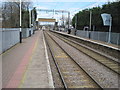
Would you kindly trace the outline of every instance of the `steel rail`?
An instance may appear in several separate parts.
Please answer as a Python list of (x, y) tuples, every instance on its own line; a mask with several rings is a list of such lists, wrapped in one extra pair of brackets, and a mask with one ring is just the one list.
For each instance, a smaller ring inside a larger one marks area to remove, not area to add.
[(60, 69), (54, 57), (54, 54), (53, 54), (51, 49), (46, 38), (45, 32), (44, 34), (45, 39), (47, 46), (48, 44), (48, 48), (50, 52), (54, 62), (57, 69), (62, 82), (65, 89), (67, 89), (68, 88), (63, 77)]
[[(70, 44), (62, 39), (61, 38), (62, 38), (63, 38), (69, 41), (82, 47), (86, 49), (87, 49), (89, 48), (83, 47), (85, 46), (79, 44), (76, 42), (62, 36), (63, 37), (60, 38), (61, 37), (59, 37), (55, 35), (55, 36), (62, 40), (66, 43), (78, 50), (88, 56), (94, 60), (98, 62), (106, 67), (119, 75), (120, 75), (120, 71), (118, 71), (118, 72), (111, 68), (105, 64), (104, 64), (100, 61), (95, 59), (95, 58), (91, 56), (86, 53), (85, 53), (76, 47)], [(117, 64), (118, 64), (119, 67), (120, 63), (116, 61), (111, 61), (113, 62)], [(100, 55), (104, 57), (109, 59), (110, 58), (106, 57), (102, 55)], [(90, 51), (97, 53), (97, 52), (93, 51), (89, 49)], [(61, 36), (60, 34), (59, 36)], [(98, 54), (99, 54), (100, 53), (98, 53)], [(109, 60), (109, 61), (110, 61), (111, 60)]]
[(92, 75), (91, 75), (82, 67), (69, 55), (57, 42), (50, 36), (51, 35), (47, 33), (52, 40), (61, 48), (64, 52), (65, 53), (69, 56), (71, 60), (73, 60), (76, 65), (80, 67), (78, 68), (81, 68), (91, 79), (95, 82), (93, 83), (97, 83), (96, 84), (100, 89), (101, 90), (105, 89), (104, 88), (103, 86), (99, 84), (100, 83), (96, 81)]

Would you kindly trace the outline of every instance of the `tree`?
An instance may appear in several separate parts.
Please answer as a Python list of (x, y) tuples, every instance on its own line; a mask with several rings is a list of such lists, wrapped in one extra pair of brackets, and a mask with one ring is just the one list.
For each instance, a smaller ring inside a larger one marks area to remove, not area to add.
[(2, 16), (3, 20), (2, 25), (3, 27), (12, 28), (10, 27), (15, 27), (19, 26), (19, 17), (18, 19), (19, 15), (18, 12), (19, 14), (19, 8), (15, 3), (11, 2), (4, 2), (2, 5)]
[(101, 7), (97, 6), (99, 7), (90, 8), (92, 9), (87, 9), (80, 11), (73, 17), (72, 22), (72, 24), (75, 28), (75, 18), (77, 15), (77, 29), (79, 29), (83, 30), (84, 25), (85, 26), (89, 26), (89, 22), (90, 16), (89, 18), (90, 12), (91, 10), (92, 14), (92, 27), (93, 25), (97, 28), (94, 30), (99, 31), (106, 31), (110, 30), (108, 28), (110, 27), (106, 26), (103, 26), (103, 22), (101, 16), (102, 13), (108, 13), (112, 15), (112, 32), (119, 32), (120, 34), (120, 29), (119, 25), (120, 21), (120, 11), (119, 13), (120, 7), (120, 1), (118, 2), (111, 2), (113, 3), (108, 2), (108, 4), (105, 4)]
[[(2, 5), (2, 14), (3, 18), (2, 25), (3, 28), (19, 28), (20, 24), (20, 2), (3, 2)], [(22, 18), (22, 27), (26, 28), (29, 27), (29, 9), (31, 6), (31, 2), (22, 2), (22, 16), (21, 14)]]
[[(31, 16), (35, 18), (34, 19), (33, 21), (36, 21), (37, 17), (37, 14), (36, 7), (34, 7), (31, 12), (32, 12), (31, 15)], [(33, 19), (34, 18), (32, 18), (32, 19)]]

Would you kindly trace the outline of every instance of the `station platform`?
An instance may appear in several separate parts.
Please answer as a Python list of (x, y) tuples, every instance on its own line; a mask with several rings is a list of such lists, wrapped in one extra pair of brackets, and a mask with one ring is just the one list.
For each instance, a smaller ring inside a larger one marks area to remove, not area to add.
[(2, 88), (54, 88), (52, 76), (49, 62), (47, 52), (46, 45), (43, 34), (43, 31), (39, 31), (39, 30), (35, 32), (35, 34), (28, 38), (24, 39), (23, 39), (22, 43), (19, 43), (11, 48), (12, 49), (7, 50), (6, 52), (2, 54)]
[[(0, 56), (2, 56), (2, 88), (54, 88), (53, 78), (51, 70), (50, 65), (47, 49), (46, 44), (44, 37), (43, 31), (41, 30), (39, 30), (35, 32), (35, 34), (28, 38), (22, 40), (22, 43), (19, 43), (14, 46), (5, 52), (1, 55)], [(64, 32), (58, 32), (64, 34), (73, 38), (80, 39), (84, 39), (82, 40), (88, 41), (92, 43), (99, 44), (103, 46), (109, 47), (114, 49), (118, 49), (118, 47), (114, 45), (101, 42), (93, 40), (87, 39), (88, 38), (83, 38), (76, 36), (68, 34)], [(54, 31), (56, 32), (58, 31)]]
[(63, 32), (55, 31), (51, 30), (54, 32), (60, 33), (64, 35), (64, 34), (70, 36), (74, 38), (77, 38), (82, 40), (91, 42), (97, 44), (108, 47), (108, 48), (112, 48), (118, 50), (120, 50), (120, 45), (112, 44), (113, 43), (108, 43), (103, 41), (95, 40), (87, 38), (84, 38), (76, 35), (75, 36), (73, 32), (70, 34), (66, 33), (68, 32)]
[(95, 51), (102, 54), (103, 55), (104, 55), (109, 58), (110, 58), (115, 61), (120, 63), (119, 59), (120, 57), (119, 55), (120, 51), (120, 46), (118, 45), (113, 44), (101, 41), (89, 39), (90, 38), (85, 38), (78, 36), (71, 34), (73, 33), (69, 34), (67, 32), (63, 32), (51, 30), (51, 32), (55, 33), (59, 35), (59, 34), (63, 36), (69, 38), (67, 39), (72, 39), (74, 41), (80, 42), (81, 43), (87, 46), (86, 47), (88, 46), (88, 48), (90, 48)]
[[(83, 38), (79, 36), (75, 35), (75, 31), (73, 30), (72, 30), (70, 35), (72, 35), (80, 38), (81, 39), (85, 39), (83, 40), (94, 42), (101, 45), (113, 48), (118, 49), (120, 49), (120, 45), (118, 45), (106, 42), (98, 40), (88, 39), (90, 38), (84, 38), (86, 37)], [(67, 32), (63, 32), (66, 33), (67, 35)]]

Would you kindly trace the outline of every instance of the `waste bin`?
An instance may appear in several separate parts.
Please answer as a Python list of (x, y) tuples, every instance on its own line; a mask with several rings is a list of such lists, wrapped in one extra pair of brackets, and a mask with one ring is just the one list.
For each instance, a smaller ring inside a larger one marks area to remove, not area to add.
[(68, 29), (68, 34), (72, 33), (71, 32), (71, 29)]
[(31, 35), (31, 29), (29, 32), (29, 38)]

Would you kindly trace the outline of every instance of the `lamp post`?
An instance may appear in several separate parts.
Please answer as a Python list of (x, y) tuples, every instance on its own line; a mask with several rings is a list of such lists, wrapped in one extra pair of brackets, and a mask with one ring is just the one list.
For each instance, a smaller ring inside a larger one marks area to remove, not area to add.
[(91, 37), (91, 29), (92, 17), (92, 11), (90, 11), (90, 20), (89, 25), (88, 36), (90, 40)]
[(70, 26), (70, 11), (68, 11), (68, 28), (70, 31), (71, 33)]
[(21, 26), (22, 22), (21, 24), (21, 18), (22, 14), (21, 11), (22, 13), (21, 6), (21, 0), (20, 1), (20, 43), (22, 43), (22, 32), (21, 28), (22, 30)]
[(77, 29), (77, 18), (78, 18), (76, 13), (75, 18), (75, 31), (74, 35), (76, 35)]
[(75, 16), (75, 29), (77, 29), (77, 13)]
[(68, 10), (68, 30), (70, 26), (70, 12)]
[(35, 20), (34, 22), (35, 18), (34, 13), (34, 8), (36, 7), (34, 7), (31, 12), (32, 14), (32, 23), (33, 35), (35, 32)]
[(111, 31), (112, 21), (112, 17), (110, 17), (110, 21), (109, 32), (108, 43), (110, 43), (111, 35)]
[(91, 32), (91, 28), (92, 16), (92, 11), (90, 11), (90, 23), (89, 28), (90, 26), (90, 30)]
[(29, 10), (29, 26), (31, 29), (31, 10)]

